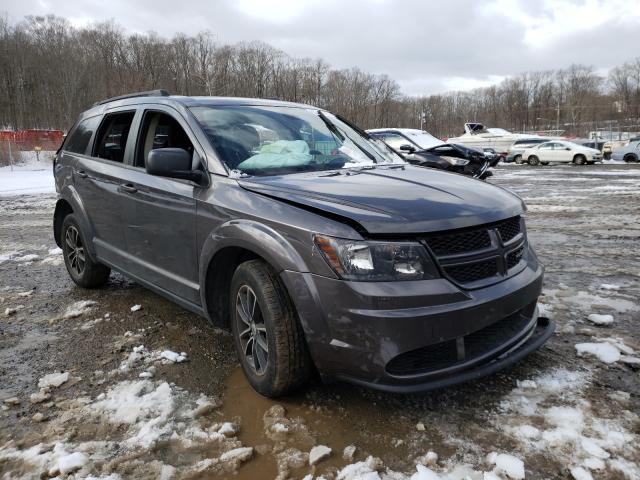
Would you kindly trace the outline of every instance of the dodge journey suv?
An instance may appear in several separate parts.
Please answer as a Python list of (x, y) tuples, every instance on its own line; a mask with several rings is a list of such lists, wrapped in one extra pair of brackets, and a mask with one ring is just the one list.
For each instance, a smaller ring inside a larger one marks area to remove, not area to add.
[(553, 332), (553, 323), (537, 314), (544, 269), (528, 243), (521, 199), (508, 191), (464, 176), (413, 166), (348, 121), (317, 107), (269, 100), (171, 96), (162, 90), (122, 96), (99, 102), (80, 116), (56, 156), (54, 168), (58, 198), (54, 216), (54, 233), (72, 280), (81, 287), (92, 288), (106, 284), (112, 268), (220, 326), (231, 330), (240, 363), (253, 389), (267, 396), (280, 396), (305, 383), (317, 371), (323, 380), (340, 379), (387, 391), (416, 392), (481, 377), (516, 361), (542, 345)]

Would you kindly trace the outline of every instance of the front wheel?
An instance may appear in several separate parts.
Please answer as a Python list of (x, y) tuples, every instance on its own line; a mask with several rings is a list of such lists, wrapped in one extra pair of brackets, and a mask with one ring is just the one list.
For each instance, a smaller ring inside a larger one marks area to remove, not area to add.
[(528, 159), (528, 161), (529, 165), (534, 166), (540, 165), (539, 164), (540, 162), (538, 157), (534, 155), (531, 155)]
[(102, 286), (107, 282), (110, 275), (110, 269), (102, 264), (93, 261), (88, 254), (86, 238), (83, 233), (76, 218), (73, 214), (69, 214), (64, 218), (61, 231), (61, 241), (64, 259), (67, 270), (73, 281), (79, 286), (85, 288), (96, 288)]
[(236, 270), (232, 279), (230, 300), (232, 332), (239, 360), (249, 383), (259, 393), (268, 397), (277, 397), (290, 392), (306, 383), (311, 375), (311, 362), (302, 330), (296, 315), (295, 310), (284, 287), (271, 267), (261, 260), (251, 260), (241, 264)]
[(574, 164), (581, 165), (587, 164), (586, 163), (586, 158), (582, 155), (576, 155), (574, 159)]
[(514, 162), (519, 165), (523, 164), (523, 159), (521, 155), (516, 155), (514, 158)]

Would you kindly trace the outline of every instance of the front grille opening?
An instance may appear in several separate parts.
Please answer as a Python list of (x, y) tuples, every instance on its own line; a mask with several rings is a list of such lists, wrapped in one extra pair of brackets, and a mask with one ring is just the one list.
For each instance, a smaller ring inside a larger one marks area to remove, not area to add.
[(518, 235), (521, 231), (521, 224), (520, 217), (518, 216), (504, 221), (498, 224), (497, 228), (500, 234), (502, 241), (505, 243), (509, 241)]
[(524, 246), (521, 246), (507, 255), (507, 269), (510, 269), (514, 267), (519, 263), (522, 258), (524, 254)]
[(483, 249), (492, 245), (487, 228), (481, 230), (476, 230), (455, 234), (440, 235), (428, 238), (426, 242), (436, 256), (450, 255), (465, 252)]
[(531, 316), (535, 308), (535, 303), (517, 312), (484, 328), (463, 337), (464, 347), (464, 354), (463, 358), (458, 358), (456, 339), (454, 339), (423, 347), (396, 356), (386, 365), (386, 370), (389, 374), (399, 376), (421, 374), (427, 373), (454, 366), (460, 363), (470, 361), (504, 345), (509, 345), (510, 341), (526, 328), (527, 324), (531, 321)]
[(427, 347), (423, 347), (397, 356), (390, 361), (386, 367), (386, 371), (392, 375), (408, 375), (441, 369), (458, 362), (456, 344), (455, 339), (451, 341), (443, 342)]
[[(522, 231), (522, 223), (520, 215), (502, 221), (462, 230), (437, 233), (425, 237), (424, 241), (433, 253), (441, 267), (450, 279), (460, 284), (465, 284), (491, 278), (500, 274), (506, 275), (508, 270), (515, 267), (521, 260), (525, 252), (523, 246), (509, 253), (506, 258), (498, 263), (496, 256), (498, 245), (492, 244), (492, 237), (498, 236), (503, 244), (514, 240)], [(468, 259), (468, 263), (463, 262)]]
[(487, 260), (460, 265), (448, 266), (444, 267), (445, 272), (453, 279), (457, 282), (462, 283), (467, 283), (491, 277), (498, 274), (498, 267), (496, 258), (492, 258)]

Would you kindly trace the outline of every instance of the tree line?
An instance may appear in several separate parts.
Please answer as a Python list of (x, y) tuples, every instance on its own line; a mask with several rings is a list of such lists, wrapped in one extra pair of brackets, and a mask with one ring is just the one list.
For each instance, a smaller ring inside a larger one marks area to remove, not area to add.
[(97, 23), (83, 28), (75, 28), (66, 19), (55, 16), (30, 16), (15, 24), (0, 17), (0, 128), (70, 128), (79, 113), (98, 100), (134, 91), (162, 88), (179, 95), (206, 95), (272, 98), (316, 105), (337, 113), (365, 128), (388, 126), (424, 128), (441, 138), (461, 134), (464, 122), (476, 121), (517, 131), (555, 129), (557, 125), (567, 134), (582, 135), (599, 127), (637, 124), (640, 117), (640, 58), (612, 69), (607, 76), (602, 76), (591, 66), (573, 65), (561, 70), (524, 73), (507, 79), (498, 85), (469, 91), (411, 97), (403, 94), (398, 83), (387, 75), (367, 73), (358, 68), (336, 69), (321, 59), (295, 58), (263, 42), (220, 43), (211, 32), (201, 32), (194, 36), (178, 34), (168, 40), (152, 32), (145, 34), (127, 34), (114, 22)]

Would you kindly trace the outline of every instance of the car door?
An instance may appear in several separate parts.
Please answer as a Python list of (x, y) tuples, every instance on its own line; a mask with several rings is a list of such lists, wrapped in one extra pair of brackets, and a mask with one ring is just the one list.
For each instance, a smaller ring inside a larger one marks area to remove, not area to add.
[(551, 162), (555, 161), (554, 158), (553, 142), (547, 142), (549, 143), (544, 143), (539, 146), (535, 151), (535, 155), (538, 157), (541, 162)]
[(204, 158), (202, 151), (194, 147), (197, 143), (188, 126), (177, 111), (169, 107), (157, 105), (142, 110), (135, 151), (125, 175), (123, 208), (125, 217), (124, 230), (129, 258), (129, 274), (196, 305), (200, 305), (200, 294), (198, 272), (198, 258), (196, 246), (196, 194), (200, 188), (190, 181), (150, 175), (145, 171), (145, 163), (150, 151), (157, 148), (170, 147), (184, 148), (194, 155), (194, 168), (201, 168), (198, 158)]
[(564, 163), (571, 162), (575, 153), (568, 145), (558, 142), (554, 142), (554, 157), (556, 162), (562, 162)]
[(126, 247), (124, 233), (122, 226), (123, 222), (121, 179), (125, 166), (125, 156), (133, 147), (136, 140), (129, 135), (136, 115), (136, 108), (127, 107), (109, 110), (102, 116), (100, 124), (95, 133), (92, 144), (85, 155), (76, 155), (76, 161), (73, 173), (74, 177), (74, 184), (79, 195), (90, 223), (90, 233), (96, 254), (101, 261), (122, 269), (126, 269)]

